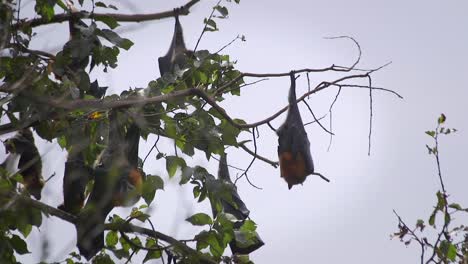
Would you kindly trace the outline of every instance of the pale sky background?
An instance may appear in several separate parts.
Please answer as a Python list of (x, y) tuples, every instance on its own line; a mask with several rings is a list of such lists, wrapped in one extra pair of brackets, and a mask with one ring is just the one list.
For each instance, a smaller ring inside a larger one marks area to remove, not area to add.
[[(327, 151), (329, 136), (316, 125), (306, 126), (317, 171), (331, 179), (330, 184), (312, 176), (302, 185), (289, 190), (279, 175), (279, 170), (257, 160), (249, 173), (252, 181), (264, 190), (253, 189), (245, 180), (239, 183), (239, 193), (251, 211), (251, 217), (258, 225), (258, 231), (266, 244), (250, 256), (257, 263), (418, 263), (420, 249), (413, 244), (407, 248), (397, 240), (390, 240), (390, 234), (397, 230), (397, 220), (392, 212), (393, 208), (412, 226), (419, 217), (427, 220), (435, 202), (435, 193), (439, 188), (434, 158), (428, 155), (425, 145), (432, 143), (424, 131), (433, 129), (440, 112), (447, 115), (447, 126), (459, 129), (459, 133), (442, 138), (440, 150), (442, 167), (450, 199), (466, 206), (468, 202), (466, 191), (468, 180), (465, 171), (468, 123), (464, 114), (468, 112), (467, 96), (468, 50), (468, 3), (462, 0), (442, 1), (427, 0), (403, 1), (344, 0), (340, 1), (243, 1), (239, 5), (229, 4), (230, 19), (219, 22), (220, 32), (206, 34), (199, 47), (215, 52), (238, 35), (245, 35), (247, 41), (234, 43), (225, 52), (238, 61), (237, 68), (241, 71), (260, 73), (286, 72), (293, 69), (326, 67), (332, 64), (350, 66), (357, 56), (357, 48), (348, 40), (328, 40), (323, 37), (347, 35), (355, 38), (363, 48), (360, 68), (374, 68), (391, 61), (391, 65), (373, 74), (373, 85), (398, 91), (404, 98), (403, 101), (388, 93), (374, 92), (374, 120), (371, 157), (367, 156), (367, 142), (369, 111), (368, 90), (344, 89), (334, 109), (334, 137), (331, 149)], [(174, 19), (132, 24), (120, 34), (136, 43), (130, 50), (121, 52), (118, 69), (97, 76), (101, 83), (110, 85), (108, 93), (117, 93), (130, 87), (145, 87), (150, 80), (160, 77), (156, 58), (166, 53), (172, 35)], [(166, 190), (156, 194), (152, 218), (157, 230), (179, 238), (190, 238), (196, 231), (183, 219), (197, 212), (210, 212), (209, 202), (193, 203), (191, 184), (180, 188), (175, 179), (166, 183)], [(253, 122), (269, 116), (285, 105), (290, 80), (286, 76), (243, 88), (241, 97), (230, 98), (222, 103), (231, 116)], [(75, 227), (59, 219), (52, 218), (45, 222), (39, 233), (35, 229), (29, 238), (31, 254), (20, 257), (26, 264), (41, 261), (41, 241), (49, 239), (48, 262), (63, 260), (75, 246)], [(44, 164), (44, 177), (57, 173), (43, 191), (43, 201), (55, 207), (62, 202), (61, 187), (66, 153), (49, 143), (38, 140)], [(193, 48), (203, 27), (203, 18), (208, 16), (215, 1), (203, 1), (193, 7), (191, 15), (180, 18), (185, 31), (187, 46)], [(66, 39), (66, 24), (38, 28), (47, 38), (33, 40), (33, 47), (56, 52)], [(126, 1), (111, 1), (124, 12), (145, 13), (163, 11), (182, 5), (186, 1), (138, 1), (138, 5), (128, 6)], [(276, 160), (277, 136), (267, 127), (261, 127), (258, 143), (260, 154)], [(309, 103), (317, 116), (325, 115), (336, 91), (334, 87), (312, 96)], [(246, 168), (252, 157), (241, 150), (230, 149), (228, 159), (232, 165)], [(145, 172), (167, 178), (165, 167), (154, 159), (155, 153), (145, 165)], [(200, 155), (189, 160), (189, 164), (206, 166), (216, 175), (217, 161), (208, 162)], [(147, 143), (142, 140), (139, 157), (145, 156), (156, 138), (151, 136)], [(312, 83), (333, 79), (333, 74), (310, 74)], [(305, 74), (298, 80), (298, 95), (308, 90)], [(306, 108), (301, 108), (305, 122), (312, 119)], [(284, 120), (282, 116), (273, 123), (276, 128)], [(230, 169), (233, 176), (240, 172)]]

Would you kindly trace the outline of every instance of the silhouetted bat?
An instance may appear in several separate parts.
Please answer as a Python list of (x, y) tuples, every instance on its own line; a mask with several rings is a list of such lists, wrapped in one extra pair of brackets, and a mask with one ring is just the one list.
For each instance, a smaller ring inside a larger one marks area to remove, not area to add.
[(86, 165), (84, 161), (82, 151), (75, 154), (71, 153), (70, 152), (67, 160), (65, 164), (64, 176), (63, 181), (63, 191), (64, 203), (58, 207), (58, 208), (67, 212), (73, 214), (77, 215), (83, 207), (85, 199), (85, 194), (86, 186), (93, 174), (93, 169)]
[[(92, 31), (87, 24), (80, 19), (75, 14), (79, 12), (73, 5), (69, 5), (71, 13), (68, 23), (69, 25), (69, 41), (63, 46), (63, 50), (58, 53), (54, 62), (48, 65), (53, 66), (48, 70), (52, 70), (56, 79), (61, 80), (66, 76), (70, 80), (71, 80), (78, 86), (72, 95), (76, 97), (79, 92), (82, 98), (85, 92), (89, 95), (99, 98), (103, 97), (106, 91), (107, 87), (100, 87), (96, 79), (93, 83), (89, 83), (89, 77), (85, 72), (86, 67), (90, 64), (89, 72), (91, 72), (95, 66), (96, 62), (93, 57), (95, 50), (99, 49), (102, 45), (99, 39)], [(91, 62), (89, 62), (91, 57)]]
[(296, 89), (295, 76), (294, 72), (290, 72), (291, 85), (288, 98), (289, 104), (289, 108), (286, 120), (277, 130), (278, 140), (278, 153), (280, 164), (281, 176), (288, 184), (288, 188), (291, 189), (293, 185), (302, 184), (308, 175), (314, 174), (319, 176), (328, 182), (329, 180), (318, 173), (314, 173), (314, 166), (310, 150), (310, 144), (304, 127), (296, 100)]
[[(41, 193), (44, 183), (42, 176), (42, 162), (37, 148), (35, 144), (33, 135), (30, 129), (26, 128), (19, 131), (14, 137), (9, 139), (4, 142), (6, 153), (10, 153), (10, 155), (19, 155), (19, 160), (17, 166), (14, 170), (19, 169), (20, 173), (23, 177), (24, 185), (27, 191), (39, 201), (41, 198)], [(7, 160), (1, 165), (6, 167), (6, 163), (9, 158), (7, 156)]]
[(89, 197), (84, 208), (78, 216), (78, 220), (76, 225), (77, 233), (77, 245), (81, 254), (89, 260), (99, 251), (104, 247), (104, 222), (109, 212), (116, 206), (128, 206), (137, 202), (140, 197), (143, 180), (143, 174), (138, 167), (138, 147), (140, 136), (140, 130), (138, 126), (132, 122), (125, 131), (125, 123), (119, 120), (118, 112), (113, 110), (109, 114), (109, 129), (108, 144), (101, 157), (100, 163), (94, 170), (94, 185)]
[[(223, 181), (231, 187), (232, 203), (229, 202), (222, 198), (221, 199), (221, 203), (223, 208), (223, 212), (233, 215), (238, 221), (234, 225), (234, 233), (235, 237), (233, 239), (229, 244), (233, 254), (249, 254), (264, 245), (264, 243), (256, 232), (256, 237), (253, 243), (248, 245), (242, 245), (241, 242), (236, 239), (236, 236), (241, 236), (240, 228), (243, 224), (245, 220), (249, 217), (250, 212), (240, 197), (237, 191), (237, 187), (233, 184), (230, 178), (226, 157), (226, 154), (222, 154), (220, 158), (218, 173), (218, 179)], [(215, 207), (212, 206), (213, 217), (216, 217), (218, 213)]]
[(182, 27), (179, 21), (179, 9), (175, 9), (175, 23), (174, 32), (171, 44), (168, 51), (164, 57), (159, 57), (158, 61), (161, 77), (166, 73), (172, 73), (174, 70), (176, 65), (181, 69), (185, 65), (187, 61), (188, 56), (192, 55), (192, 51), (186, 49), (184, 40)]

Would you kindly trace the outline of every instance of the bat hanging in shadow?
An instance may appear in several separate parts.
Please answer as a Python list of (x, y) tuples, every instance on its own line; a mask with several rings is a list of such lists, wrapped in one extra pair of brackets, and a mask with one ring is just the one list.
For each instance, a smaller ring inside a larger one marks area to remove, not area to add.
[(63, 182), (63, 192), (64, 202), (58, 208), (72, 214), (77, 215), (80, 211), (84, 205), (85, 197), (85, 193), (86, 187), (89, 181), (93, 174), (92, 168), (85, 164), (83, 153), (81, 152), (76, 153), (70, 152), (66, 161), (65, 166)]
[(161, 77), (166, 73), (171, 73), (175, 70), (176, 66), (181, 70), (187, 62), (188, 57), (194, 53), (187, 49), (185, 45), (183, 34), (183, 30), (179, 20), (179, 9), (174, 9), (175, 15), (175, 24), (173, 37), (168, 51), (165, 56), (158, 58), (159, 69), (160, 71)]
[(66, 1), (69, 11), (70, 16), (68, 20), (69, 32), (69, 40), (63, 45), (63, 50), (59, 52), (54, 60), (50, 65), (49, 70), (53, 71), (54, 75), (56, 79), (64, 81), (65, 78), (74, 82), (78, 86), (70, 92), (75, 99), (78, 95), (82, 98), (84, 94), (91, 95), (97, 98), (103, 97), (106, 91), (107, 87), (100, 87), (97, 81), (90, 83), (89, 76), (85, 71), (88, 64), (90, 73), (96, 65), (93, 55), (101, 49), (102, 45), (94, 30), (96, 26), (89, 26), (78, 17), (80, 11), (74, 7), (72, 1)]
[[(256, 231), (255, 234), (255, 238), (248, 244), (242, 244), (241, 239), (237, 238), (242, 236), (242, 232), (239, 230), (249, 216), (250, 212), (240, 197), (237, 191), (237, 187), (232, 183), (229, 173), (227, 162), (226, 154), (225, 153), (220, 156), (218, 175), (218, 179), (224, 181), (225, 184), (229, 185), (231, 190), (230, 194), (232, 197), (232, 203), (225, 200), (226, 199), (221, 198), (221, 204), (223, 208), (223, 212), (229, 214), (233, 215), (238, 221), (234, 223), (234, 236), (233, 240), (229, 243), (231, 250), (233, 254), (249, 254), (264, 245), (264, 243)], [(212, 210), (213, 216), (215, 219), (219, 212), (216, 209), (212, 204)]]
[(289, 106), (287, 117), (285, 122), (277, 129), (278, 141), (278, 154), (280, 165), (281, 176), (287, 183), (290, 190), (293, 185), (302, 184), (308, 175), (316, 175), (328, 182), (330, 181), (319, 173), (314, 172), (314, 165), (310, 150), (310, 144), (301, 117), (297, 103), (296, 92), (296, 79), (293, 70), (290, 74), (291, 85), (288, 98)]
[(131, 120), (129, 125), (124, 114), (114, 110), (109, 113), (109, 128), (108, 143), (106, 148), (101, 155), (100, 164), (94, 168), (94, 185), (85, 206), (78, 216), (76, 225), (77, 233), (77, 245), (81, 254), (89, 260), (101, 250), (104, 246), (104, 226), (105, 220), (109, 212), (116, 206), (130, 206), (137, 202), (140, 198), (144, 175), (138, 166), (138, 148), (140, 137), (140, 128)]
[(90, 141), (87, 132), (88, 128), (87, 124), (77, 120), (70, 123), (70, 127), (67, 131), (67, 143), (69, 144), (67, 161), (65, 163), (63, 182), (63, 196), (64, 202), (57, 208), (72, 214), (77, 215), (84, 206), (86, 186), (93, 176), (93, 168), (85, 163), (85, 154), (87, 149), (89, 150)]
[[(5, 141), (4, 143), (6, 151), (9, 155), (1, 167), (9, 167), (7, 163), (11, 161), (15, 163), (13, 169), (15, 173), (19, 168), (19, 172), (23, 177), (23, 183), (27, 191), (39, 201), (41, 198), (41, 193), (44, 183), (42, 176), (42, 163), (40, 155), (34, 141), (33, 135), (30, 129), (26, 128), (21, 130), (13, 137)], [(17, 166), (14, 160), (18, 161)]]

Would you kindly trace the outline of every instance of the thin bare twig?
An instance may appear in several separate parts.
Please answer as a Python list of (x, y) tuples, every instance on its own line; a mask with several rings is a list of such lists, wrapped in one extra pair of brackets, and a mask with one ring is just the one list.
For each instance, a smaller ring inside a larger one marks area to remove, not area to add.
[[(338, 86), (338, 90), (333, 101), (330, 106), (329, 111), (329, 122), (330, 126), (329, 128), (332, 133), (333, 130), (332, 124), (333, 122), (333, 113), (332, 111), (333, 107), (337, 101), (338, 98), (341, 92), (341, 86)], [(333, 135), (330, 134), (329, 146), (328, 147), (327, 151), (329, 151), (330, 150), (333, 138)]]
[(369, 85), (369, 95), (370, 103), (369, 108), (370, 106), (369, 126), (368, 143), (368, 156), (370, 156), (371, 152), (371, 144), (372, 130), (373, 112), (373, 107), (372, 84), (372, 80), (369, 75), (368, 77)]
[(403, 226), (404, 230), (408, 231), (412, 237), (412, 239), (416, 240), (419, 244), (421, 248), (420, 263), (423, 264), (424, 262), (425, 248), (425, 244), (414, 232), (414, 230), (411, 230), (397, 213), (394, 209), (393, 211), (396, 216), (397, 216), (399, 223), (399, 224)]
[(267, 163), (275, 168), (277, 168), (279, 166), (279, 162), (275, 161), (273, 161), (262, 156), (251, 150), (243, 144), (240, 144), (239, 147), (240, 147), (248, 153), (253, 156), (257, 158), (262, 161), (266, 162)]
[(306, 105), (313, 117), (315, 122), (317, 122), (321, 128), (329, 134), (331, 135), (335, 135), (334, 134), (324, 127), (316, 117), (308, 103), (304, 100), (302, 102)]
[(253, 158), (250, 163), (246, 169), (240, 176), (236, 177), (236, 179), (234, 182), (234, 184), (236, 184), (238, 180), (245, 176), (245, 177), (250, 185), (257, 189), (259, 189), (261, 190), (262, 188), (255, 185), (251, 182), (247, 174), (249, 170), (253, 164), (257, 157), (257, 148), (255, 132), (255, 128), (252, 128), (252, 135), (254, 146), (254, 153)]
[[(205, 22), (204, 27), (196, 43), (195, 47), (193, 51), (196, 52), (196, 51), (201, 40), (201, 39), (205, 33), (208, 26), (208, 22), (213, 16), (216, 9), (213, 6), (213, 9), (209, 17)], [(219, 0), (216, 5), (217, 7), (221, 2), (221, 0)]]

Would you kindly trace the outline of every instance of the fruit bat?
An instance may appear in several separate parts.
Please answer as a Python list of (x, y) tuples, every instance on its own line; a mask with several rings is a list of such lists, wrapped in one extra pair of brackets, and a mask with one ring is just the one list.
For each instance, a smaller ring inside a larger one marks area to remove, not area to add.
[(294, 185), (303, 183), (308, 175), (314, 174), (323, 178), (324, 180), (329, 181), (328, 179), (317, 173), (314, 173), (314, 166), (310, 150), (310, 144), (301, 117), (299, 109), (297, 104), (295, 75), (293, 71), (290, 73), (291, 85), (288, 98), (289, 106), (287, 117), (285, 122), (277, 129), (278, 141), (278, 153), (280, 164), (281, 177), (287, 182), (289, 190)]
[(10, 153), (6, 161), (2, 163), (2, 167), (7, 167), (7, 163), (15, 159), (13, 156), (17, 156), (18, 160), (18, 165), (15, 164), (13, 170), (19, 169), (20, 173), (23, 177), (23, 182), (26, 189), (30, 194), (38, 200), (41, 200), (41, 193), (44, 183), (42, 176), (42, 162), (37, 148), (35, 144), (33, 135), (30, 129), (22, 129), (13, 137), (4, 142), (6, 153)]
[(171, 44), (168, 51), (165, 56), (158, 58), (158, 61), (161, 77), (166, 73), (172, 73), (177, 65), (180, 70), (187, 62), (187, 57), (194, 53), (186, 48), (184, 40), (182, 27), (179, 21), (179, 10), (175, 8), (175, 23), (174, 32)]
[(72, 214), (77, 215), (83, 207), (85, 199), (85, 192), (87, 184), (91, 180), (93, 173), (93, 169), (85, 163), (85, 159), (84, 152), (89, 145), (89, 139), (86, 132), (88, 129), (86, 125), (79, 121), (75, 121), (71, 123), (70, 127), (67, 131), (67, 143), (69, 144), (67, 161), (65, 163), (63, 182), (63, 196), (64, 202), (58, 208)]
[[(234, 236), (233, 240), (229, 243), (231, 250), (233, 254), (249, 254), (264, 245), (264, 243), (261, 239), (259, 235), (255, 232), (253, 242), (246, 244), (242, 244), (242, 239), (237, 239), (242, 237), (243, 235), (241, 231), (239, 231), (244, 222), (249, 216), (250, 212), (247, 208), (245, 204), (240, 197), (237, 191), (237, 187), (231, 181), (227, 164), (226, 154), (222, 154), (220, 158), (218, 173), (218, 179), (222, 181), (230, 187), (230, 194), (232, 198), (232, 202), (228, 202), (225, 198), (221, 198), (221, 203), (223, 208), (223, 212), (229, 214), (233, 215), (238, 221), (234, 223)], [(213, 217), (216, 217), (219, 212), (217, 211), (215, 206), (212, 205), (212, 209)]]
[(80, 95), (82, 99), (84, 93), (94, 96), (96, 98), (100, 98), (105, 94), (107, 87), (100, 87), (97, 82), (97, 80), (90, 84), (89, 76), (85, 71), (86, 67), (90, 64), (89, 72), (92, 71), (96, 64), (93, 55), (102, 45), (99, 39), (95, 34), (93, 23), (90, 27), (75, 15), (79, 10), (74, 7), (72, 1), (66, 1), (70, 12), (70, 17), (68, 21), (70, 37), (63, 47), (63, 50), (56, 55), (55, 61), (54, 61), (48, 65), (52, 66), (48, 69), (53, 72), (56, 79), (63, 81), (65, 76), (67, 80), (72, 80), (78, 87), (71, 90), (71, 94), (76, 98)]
[(104, 247), (104, 222), (109, 212), (116, 206), (128, 206), (137, 202), (140, 197), (143, 181), (143, 173), (138, 167), (138, 147), (140, 136), (140, 128), (133, 122), (127, 126), (117, 111), (112, 110), (109, 114), (109, 129), (108, 142), (107, 146), (103, 152), (99, 163), (94, 170), (94, 185), (85, 206), (78, 216), (76, 225), (77, 233), (77, 245), (81, 253), (88, 260)]
[(63, 190), (64, 202), (58, 208), (72, 214), (77, 215), (83, 207), (85, 199), (85, 194), (86, 186), (90, 179), (93, 174), (92, 168), (85, 164), (82, 151), (76, 154), (70, 153), (65, 164), (64, 176), (63, 181)]

